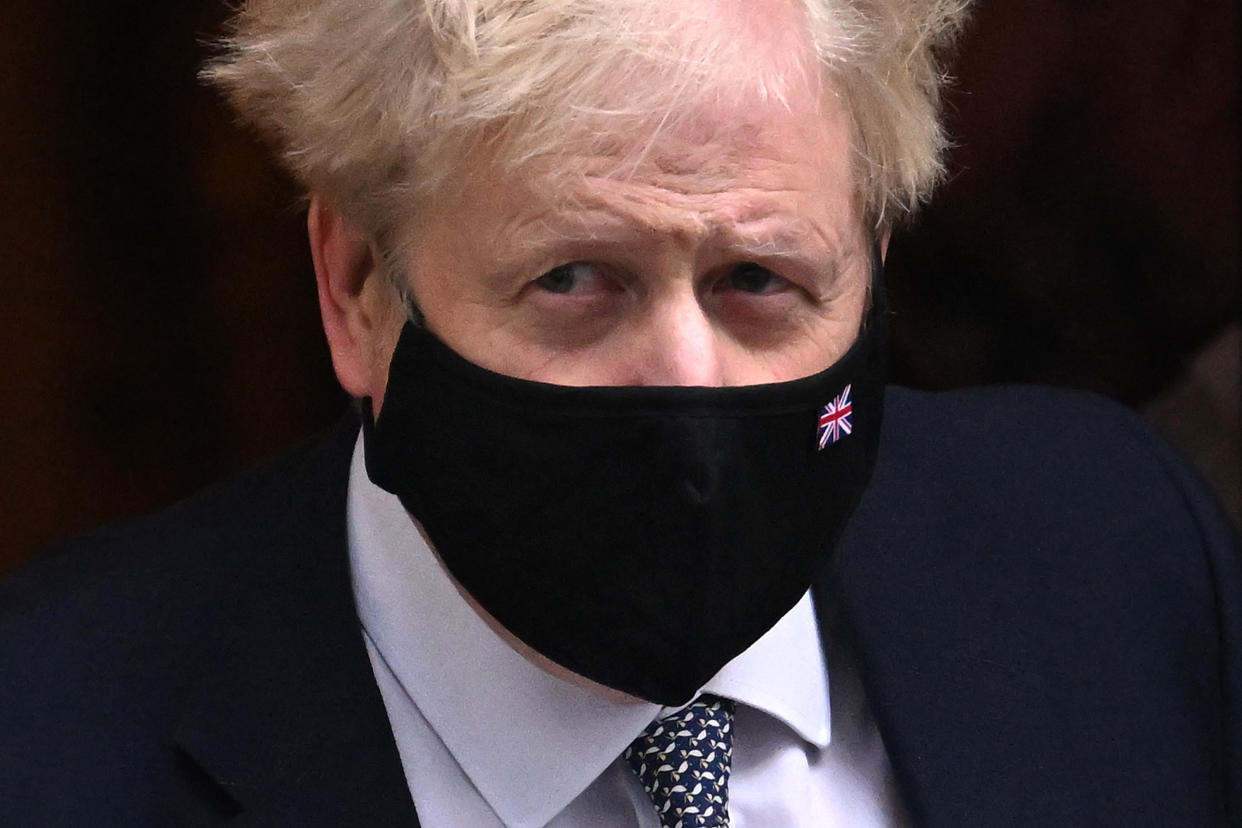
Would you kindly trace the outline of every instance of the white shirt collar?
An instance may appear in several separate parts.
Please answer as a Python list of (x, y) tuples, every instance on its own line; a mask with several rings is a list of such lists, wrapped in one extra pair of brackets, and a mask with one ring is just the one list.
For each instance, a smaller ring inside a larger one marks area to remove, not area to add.
[[(349, 543), (356, 601), (361, 622), (402, 687), (495, 813), (511, 828), (541, 827), (591, 784), (653, 719), (672, 711), (647, 702), (620, 703), (548, 673), (512, 649), (464, 600), (398, 499), (372, 483), (366, 472), (360, 434), (351, 465), (348, 506)], [(809, 592), (787, 615), (753, 645), (730, 662), (702, 688), (764, 711), (785, 722), (807, 741), (824, 748), (830, 740), (826, 667)]]

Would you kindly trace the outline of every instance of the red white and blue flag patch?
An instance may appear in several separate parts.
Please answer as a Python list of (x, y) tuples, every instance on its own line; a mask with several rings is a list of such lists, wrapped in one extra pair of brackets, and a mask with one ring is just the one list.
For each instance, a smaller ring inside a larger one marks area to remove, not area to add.
[(822, 450), (828, 445), (833, 444), (852, 433), (852, 403), (850, 399), (851, 385), (847, 385), (840, 394), (836, 397), (821, 410), (818, 422), (818, 449)]

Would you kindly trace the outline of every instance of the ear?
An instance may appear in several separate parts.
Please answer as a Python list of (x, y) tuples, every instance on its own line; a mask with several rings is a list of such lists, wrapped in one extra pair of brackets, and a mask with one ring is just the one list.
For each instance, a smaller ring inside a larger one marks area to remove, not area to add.
[(321, 317), (338, 381), (350, 396), (381, 398), (386, 384), (387, 364), (384, 345), (392, 339), (393, 316), (392, 295), (378, 266), (378, 258), (368, 237), (352, 227), (342, 214), (320, 195), (312, 194), (308, 215), (308, 232), (316, 276)]

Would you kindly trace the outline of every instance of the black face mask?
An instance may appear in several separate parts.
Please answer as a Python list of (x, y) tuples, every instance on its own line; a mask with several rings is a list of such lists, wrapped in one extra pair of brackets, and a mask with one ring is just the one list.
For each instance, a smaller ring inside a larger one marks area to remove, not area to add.
[(881, 416), (888, 320), (877, 263), (873, 280), (874, 302), (859, 339), (840, 360), (822, 373), (789, 382), (739, 387), (565, 387), (503, 376), (469, 363), (420, 326), (406, 324), (394, 354), (381, 416), (374, 422), (368, 399), (363, 417), (368, 474), (420, 521), (447, 569), (462, 587), (511, 633), (550, 660), (599, 683), (667, 706), (687, 702), (722, 666), (765, 633), (799, 600), (828, 560), (868, 481), (876, 454)]

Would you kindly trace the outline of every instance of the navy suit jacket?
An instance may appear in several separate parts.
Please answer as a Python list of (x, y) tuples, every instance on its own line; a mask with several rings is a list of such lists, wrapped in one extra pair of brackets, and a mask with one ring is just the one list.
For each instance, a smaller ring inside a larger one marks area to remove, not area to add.
[[(825, 633), (836, 647), (851, 646), (909, 813), (918, 824), (942, 826), (1202, 826), (1242, 824), (1242, 581), (1235, 539), (1199, 487), (1129, 414), (1093, 397), (1014, 388), (938, 395), (891, 390), (875, 477), (830, 568), (814, 587)], [(352, 420), (300, 451), (158, 514), (65, 544), (0, 585), (0, 825), (194, 825), (397, 826), (418, 824), (360, 633), (351, 592), (345, 533), (347, 466), (358, 426)]]

